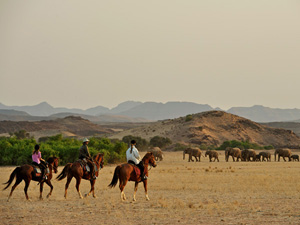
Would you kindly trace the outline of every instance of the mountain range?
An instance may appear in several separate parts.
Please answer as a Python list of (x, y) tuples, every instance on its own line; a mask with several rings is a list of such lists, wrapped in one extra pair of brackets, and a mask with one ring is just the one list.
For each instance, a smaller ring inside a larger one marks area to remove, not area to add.
[(98, 106), (84, 110), (76, 108), (56, 108), (45, 102), (32, 106), (7, 106), (0, 103), (0, 120), (5, 120), (22, 121), (26, 120), (30, 121), (47, 120), (55, 118), (61, 118), (65, 116), (76, 115), (94, 122), (145, 122), (176, 118), (190, 114), (200, 113), (205, 111), (220, 110), (246, 118), (256, 122), (274, 122), (293, 121), (300, 120), (300, 109), (285, 109), (271, 108), (259, 105), (255, 105), (251, 107), (233, 107), (226, 111), (219, 108), (214, 108), (207, 104), (200, 104), (189, 102), (169, 102), (165, 103), (149, 102), (126, 101), (111, 109), (102, 106)]

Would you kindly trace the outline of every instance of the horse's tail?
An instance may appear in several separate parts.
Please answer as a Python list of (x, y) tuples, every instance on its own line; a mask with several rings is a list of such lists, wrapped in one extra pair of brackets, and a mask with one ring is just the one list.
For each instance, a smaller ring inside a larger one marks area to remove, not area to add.
[(8, 185), (3, 189), (3, 190), (7, 189), (11, 184), (14, 179), (16, 175), (20, 170), (22, 168), (18, 167), (16, 168), (15, 169), (11, 174), (9, 180), (5, 183), (3, 183)]
[(72, 165), (72, 163), (68, 163), (64, 168), (62, 172), (55, 178), (60, 181), (61, 180), (65, 178), (67, 176)]
[(120, 165), (116, 167), (114, 173), (111, 183), (107, 186), (111, 188), (115, 187), (118, 181), (119, 176), (119, 172), (121, 167)]

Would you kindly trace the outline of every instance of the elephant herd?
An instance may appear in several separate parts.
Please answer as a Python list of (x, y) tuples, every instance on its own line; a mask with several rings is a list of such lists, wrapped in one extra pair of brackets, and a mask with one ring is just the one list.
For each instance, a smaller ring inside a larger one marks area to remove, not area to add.
[[(231, 156), (232, 160), (235, 161), (271, 161), (271, 153), (269, 152), (260, 152), (257, 154), (255, 150), (251, 149), (239, 150), (241, 149), (237, 148), (227, 147), (225, 150), (225, 160), (227, 163)], [(289, 161), (299, 161), (299, 155), (292, 155), (292, 153), (290, 149), (284, 148), (278, 148), (280, 149), (275, 149), (274, 156), (276, 162), (276, 156), (279, 162), (281, 156), (285, 162), (287, 157)], [(188, 157), (188, 162), (193, 161), (193, 157), (198, 161), (200, 162), (201, 160), (202, 151), (198, 148), (191, 148), (191, 147), (183, 150), (183, 159), (185, 159), (185, 155), (188, 154), (189, 158)], [(213, 150), (207, 150), (205, 153), (205, 157), (209, 156), (209, 160), (210, 162), (218, 160), (217, 161), (219, 162), (219, 154), (217, 151)]]

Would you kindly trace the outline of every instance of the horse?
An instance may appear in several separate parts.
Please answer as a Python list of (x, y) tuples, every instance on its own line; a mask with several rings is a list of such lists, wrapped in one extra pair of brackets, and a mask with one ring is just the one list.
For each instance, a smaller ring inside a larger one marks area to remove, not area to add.
[[(65, 187), (65, 192), (64, 196), (66, 200), (67, 196), (67, 190), (71, 181), (74, 176), (76, 180), (76, 188), (80, 198), (82, 199), (83, 197), (79, 189), (79, 186), (81, 182), (81, 179), (90, 180), (91, 188), (89, 193), (85, 195), (85, 197), (89, 196), (92, 192), (93, 193), (93, 197), (96, 198), (95, 192), (94, 191), (95, 179), (90, 179), (92, 178), (89, 171), (85, 171), (85, 173), (79, 161), (72, 163), (68, 163), (64, 168), (62, 172), (58, 175), (56, 179), (61, 180), (67, 177), (67, 181)], [(97, 168), (97, 170), (95, 173), (96, 177), (98, 177), (100, 168), (103, 168), (104, 162), (104, 154), (100, 153), (98, 153), (93, 160)]]
[[(135, 185), (133, 197), (133, 201), (137, 201), (136, 200), (135, 196), (136, 194), (139, 182), (143, 182), (145, 191), (145, 194), (146, 200), (150, 200), (148, 196), (147, 185), (147, 179), (142, 181), (141, 176), (136, 174), (134, 167), (134, 166), (128, 163), (118, 165), (115, 169), (113, 177), (111, 182), (108, 186), (111, 188), (115, 187), (119, 179), (119, 186), (121, 193), (121, 199), (122, 201), (126, 200), (126, 195), (125, 197), (124, 189), (128, 181), (134, 181)], [(148, 178), (148, 166), (150, 163), (150, 166), (156, 167), (156, 163), (155, 158), (152, 152), (148, 152), (143, 158), (142, 160), (144, 164), (144, 173)]]
[(14, 185), (12, 186), (10, 194), (7, 201), (9, 201), (10, 197), (11, 197), (13, 192), (22, 180), (24, 180), (25, 184), (24, 193), (25, 191), (25, 196), (28, 201), (30, 201), (27, 192), (31, 180), (35, 181), (40, 182), (40, 200), (42, 200), (42, 198), (43, 186), (45, 182), (51, 189), (47, 197), (48, 199), (51, 195), (53, 190), (53, 185), (51, 184), (52, 172), (53, 169), (55, 173), (57, 173), (58, 163), (58, 158), (56, 157), (51, 157), (47, 160), (49, 169), (49, 173), (47, 173), (46, 172), (47, 178), (45, 181), (41, 175), (39, 176), (36, 175), (34, 170), (34, 166), (26, 164), (15, 168), (13, 172), (11, 174), (9, 180), (5, 183), (3, 183), (8, 185), (2, 190), (6, 189), (10, 186), (16, 176), (16, 181)]

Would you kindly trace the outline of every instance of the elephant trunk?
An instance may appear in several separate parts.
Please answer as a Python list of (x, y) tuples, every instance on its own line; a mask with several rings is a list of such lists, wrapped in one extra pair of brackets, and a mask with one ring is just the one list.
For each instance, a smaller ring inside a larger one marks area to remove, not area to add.
[(276, 162), (276, 156), (277, 152), (275, 151), (274, 156)]
[(185, 151), (183, 151), (183, 161), (185, 158)]

